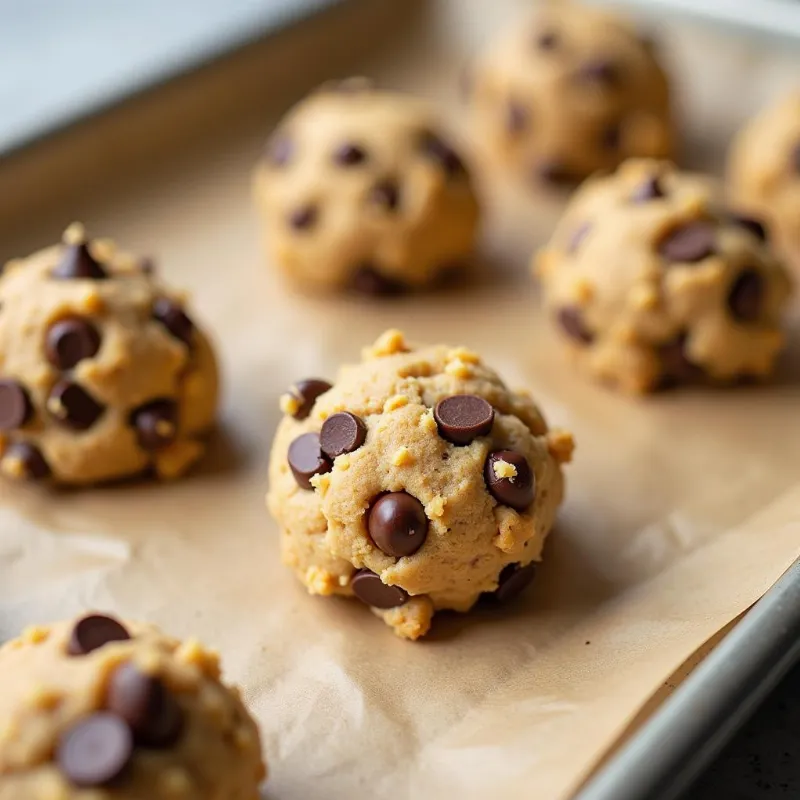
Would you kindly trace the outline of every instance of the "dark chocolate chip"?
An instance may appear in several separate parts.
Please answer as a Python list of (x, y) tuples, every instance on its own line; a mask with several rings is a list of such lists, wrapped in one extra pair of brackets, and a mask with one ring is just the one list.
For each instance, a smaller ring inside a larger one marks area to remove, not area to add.
[(649, 176), (638, 186), (634, 190), (630, 196), (631, 201), (635, 203), (643, 203), (651, 200), (660, 198), (665, 196), (660, 182), (657, 176)]
[(101, 417), (105, 410), (105, 406), (96, 401), (89, 393), (78, 384), (67, 380), (61, 380), (54, 385), (50, 392), (47, 402), (47, 408), (51, 415), (65, 425), (75, 430), (87, 430)]
[(45, 339), (45, 351), (48, 361), (59, 370), (69, 370), (82, 360), (90, 358), (96, 354), (100, 346), (101, 338), (95, 327), (88, 321), (80, 317), (68, 317), (59, 320), (52, 324), (47, 331)]
[(300, 402), (297, 410), (293, 415), (294, 418), (300, 420), (307, 418), (317, 398), (332, 388), (331, 384), (324, 380), (311, 378), (299, 381), (292, 386), (290, 390), (291, 394)]
[(403, 491), (384, 494), (372, 505), (368, 517), (368, 529), (371, 539), (380, 550), (389, 556), (402, 557), (411, 555), (421, 548), (427, 537), (429, 523), (424, 508), (418, 499)]
[(667, 388), (672, 385), (679, 384), (698, 384), (706, 377), (702, 367), (693, 363), (688, 357), (685, 334), (681, 334), (673, 340), (659, 347), (658, 353), (662, 369), (662, 379), (660, 388)]
[(740, 273), (732, 286), (727, 298), (728, 306), (734, 318), (741, 322), (752, 322), (758, 319), (762, 310), (765, 291), (764, 281), (760, 273), (751, 268)]
[(396, 182), (386, 179), (375, 184), (370, 190), (368, 196), (369, 202), (382, 208), (388, 211), (396, 211), (399, 205), (400, 199), (400, 192)]
[(160, 679), (142, 672), (133, 663), (125, 663), (115, 670), (109, 682), (106, 698), (106, 708), (124, 720), (128, 725), (133, 733), (136, 743), (147, 747), (160, 748), (169, 747), (177, 741), (183, 726), (183, 715), (180, 707), (171, 693)]
[(453, 149), (436, 134), (431, 131), (425, 131), (422, 135), (420, 141), (420, 147), (421, 151), (426, 157), (440, 165), (450, 177), (465, 173), (465, 168), (461, 159)]
[(323, 453), (320, 446), (320, 436), (315, 433), (305, 433), (294, 439), (289, 446), (287, 457), (288, 463), (299, 487), (306, 490), (314, 490), (310, 479), (316, 475), (329, 472), (332, 466), (330, 462)]
[(658, 251), (662, 257), (672, 262), (679, 262), (694, 263), (702, 260), (715, 253), (716, 232), (715, 228), (709, 221), (697, 220), (685, 223), (679, 227), (672, 229), (657, 245)]
[(583, 222), (573, 230), (568, 243), (567, 252), (571, 254), (575, 252), (588, 234), (593, 226), (588, 222)]
[(401, 587), (384, 584), (378, 575), (366, 569), (359, 569), (353, 576), (351, 580), (351, 586), (356, 597), (369, 606), (382, 609), (389, 609), (403, 605), (410, 597)]
[(407, 286), (400, 281), (382, 274), (378, 269), (368, 264), (364, 264), (358, 267), (353, 275), (351, 283), (353, 289), (360, 293), (375, 296), (396, 296), (407, 291)]
[(524, 105), (513, 99), (509, 99), (506, 105), (506, 130), (511, 134), (517, 135), (522, 132), (528, 127), (529, 117), (528, 109)]
[(178, 421), (178, 410), (177, 405), (174, 401), (167, 399), (158, 399), (149, 402), (135, 409), (130, 416), (130, 422), (135, 428), (139, 444), (144, 450), (153, 451), (160, 449), (170, 444), (174, 439), (177, 433)]
[(11, 379), (1, 379), (0, 384), (0, 430), (11, 430), (19, 428), (30, 418), (33, 412), (33, 407), (27, 392), (21, 384)]
[(288, 222), (291, 227), (298, 231), (305, 231), (309, 230), (316, 224), (318, 217), (318, 211), (315, 205), (307, 204), (293, 210), (288, 216)]
[(83, 719), (66, 731), (59, 742), (56, 757), (60, 770), (70, 782), (79, 787), (105, 786), (120, 776), (128, 765), (133, 755), (134, 745), (131, 730), (121, 718), (109, 712), (97, 712)]
[[(523, 510), (530, 506), (535, 496), (535, 477), (525, 457), (519, 453), (511, 450), (499, 450), (491, 453), (485, 462), (484, 477), (488, 490), (499, 503), (510, 506), (517, 510)], [(506, 462), (515, 468), (516, 474), (511, 477), (498, 477), (494, 466), (501, 461)]]
[(585, 62), (579, 69), (578, 74), (579, 79), (585, 82), (610, 87), (615, 85), (619, 82), (620, 76), (618, 69), (612, 61), (600, 58)]
[(111, 642), (128, 640), (131, 638), (129, 633), (119, 621), (109, 616), (101, 614), (89, 614), (78, 620), (73, 627), (67, 650), (69, 655), (80, 656), (88, 654)]
[(153, 317), (165, 327), (172, 336), (191, 347), (194, 339), (194, 324), (185, 312), (181, 305), (166, 297), (161, 297), (154, 300), (152, 311)]
[(5, 453), (4, 458), (17, 461), (20, 465), (24, 475), (27, 480), (41, 480), (50, 476), (50, 468), (39, 449), (33, 445), (27, 442), (17, 442), (9, 446)]
[(536, 563), (532, 562), (524, 567), (517, 563), (508, 565), (501, 571), (498, 581), (498, 587), (494, 593), (495, 598), (501, 602), (507, 602), (514, 599), (519, 595), (530, 585), (534, 578), (536, 570)]
[(268, 142), (265, 153), (265, 157), (270, 164), (275, 167), (281, 167), (286, 165), (290, 160), (294, 151), (294, 146), (292, 140), (286, 135), (277, 134)]
[(537, 180), (546, 182), (555, 186), (564, 186), (576, 183), (576, 177), (566, 165), (556, 160), (545, 159), (537, 163), (533, 170), (533, 177)]
[(476, 438), (488, 435), (492, 429), (494, 418), (494, 410), (491, 404), (477, 395), (465, 394), (451, 396), (443, 399), (438, 402), (434, 410), (434, 415), (440, 436), (450, 442), (457, 445), (468, 445)]
[(328, 458), (333, 459), (340, 455), (353, 452), (363, 444), (366, 438), (367, 430), (365, 423), (357, 416), (349, 412), (338, 412), (327, 418), (322, 426), (320, 434), (320, 443), (321, 449)]
[(555, 49), (559, 43), (559, 38), (556, 32), (552, 30), (545, 30), (536, 34), (534, 41), (536, 47), (541, 50), (549, 51)]
[(101, 265), (91, 254), (86, 243), (71, 245), (66, 245), (61, 259), (51, 274), (55, 279), (90, 279), (97, 280), (106, 279), (108, 275)]
[(557, 316), (558, 323), (567, 336), (575, 341), (585, 345), (591, 344), (594, 340), (594, 334), (586, 327), (581, 310), (575, 306), (566, 306), (559, 309)]
[(767, 241), (768, 236), (765, 225), (759, 220), (752, 217), (739, 214), (731, 214), (730, 218), (733, 222), (749, 231), (757, 238), (763, 242)]
[(351, 143), (344, 143), (337, 148), (334, 152), (333, 157), (334, 162), (341, 166), (355, 166), (364, 163), (367, 158), (367, 153), (361, 146)]

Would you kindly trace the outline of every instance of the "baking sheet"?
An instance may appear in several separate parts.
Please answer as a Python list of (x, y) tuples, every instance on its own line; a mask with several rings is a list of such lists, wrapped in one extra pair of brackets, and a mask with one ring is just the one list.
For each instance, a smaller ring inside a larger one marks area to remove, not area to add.
[[(660, 684), (700, 645), (754, 602), (794, 560), (800, 547), (799, 331), (795, 312), (791, 351), (774, 386), (730, 392), (686, 392), (642, 400), (623, 398), (588, 384), (569, 368), (541, 315), (525, 267), (530, 250), (546, 238), (563, 199), (532, 197), (495, 178), (484, 180), (488, 217), (482, 259), (493, 276), (457, 293), (383, 303), (292, 297), (262, 264), (254, 215), (249, 204), (249, 172), (271, 123), (290, 101), (326, 77), (358, 72), (376, 75), (388, 84), (452, 101), (456, 75), (474, 45), (528, 4), (509, 0), (444, 0), (347, 6), (260, 49), (255, 48), (7, 163), (0, 173), (0, 240), (4, 255), (18, 255), (54, 239), (71, 218), (81, 217), (97, 235), (113, 234), (126, 246), (156, 255), (167, 280), (193, 289), (196, 313), (217, 336), (226, 389), (220, 429), (204, 467), (182, 483), (47, 494), (34, 487), (0, 487), (0, 634), (10, 636), (27, 622), (60, 618), (90, 607), (154, 620), (178, 635), (197, 634), (223, 651), (228, 676), (240, 682), (262, 726), (272, 773), (267, 795), (274, 798), (345, 797), (568, 797)], [(278, 561), (277, 533), (263, 505), (268, 447), (278, 418), (277, 397), (292, 380), (309, 375), (329, 375), (387, 326), (403, 327), (411, 340), (462, 343), (477, 349), (511, 384), (531, 387), (552, 423), (573, 429), (578, 442), (577, 461), (568, 469), (568, 499), (531, 594), (511, 610), (441, 618), (428, 640), (415, 644), (398, 640), (357, 603), (308, 597)], [(713, 163), (730, 128), (763, 99), (762, 75), (788, 75), (780, 59), (717, 45), (710, 60), (707, 40), (684, 34), (668, 48), (687, 92), (684, 110), (692, 131), (687, 161)], [(729, 81), (743, 75), (733, 98)]]

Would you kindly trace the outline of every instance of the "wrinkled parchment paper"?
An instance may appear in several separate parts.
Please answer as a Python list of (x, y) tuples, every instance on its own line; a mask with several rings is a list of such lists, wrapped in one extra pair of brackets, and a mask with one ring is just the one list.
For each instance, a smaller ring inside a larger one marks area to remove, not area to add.
[[(486, 179), (487, 235), (482, 257), (494, 276), (453, 294), (383, 303), (294, 297), (263, 267), (249, 193), (249, 171), (268, 129), (286, 106), (324, 78), (358, 72), (377, 76), (386, 84), (452, 100), (456, 73), (474, 46), (528, 4), (509, 0), (398, 1), (383, 3), (354, 2), (20, 155), (0, 168), (0, 241), (6, 257), (52, 242), (73, 217), (139, 251), (156, 254), (166, 280), (191, 289), (196, 313), (216, 335), (226, 384), (221, 426), (204, 466), (184, 482), (48, 494), (34, 487), (0, 486), (0, 634), (8, 638), (29, 622), (61, 618), (91, 607), (153, 620), (177, 635), (196, 634), (223, 651), (228, 677), (241, 683), (263, 729), (272, 775), (266, 794), (280, 800), (366, 797), (567, 798), (664, 680), (701, 645), (755, 601), (797, 557), (800, 546), (800, 344), (797, 333), (775, 386), (728, 392), (684, 392), (635, 401), (590, 385), (569, 368), (540, 314), (526, 268), (529, 251), (544, 240), (562, 205), (562, 198), (534, 198), (494, 179)], [(329, 375), (389, 325), (404, 328), (411, 340), (462, 343), (481, 351), (511, 384), (531, 387), (553, 423), (573, 429), (579, 448), (568, 474), (568, 498), (535, 586), (523, 602), (505, 612), (443, 617), (425, 642), (402, 642), (357, 603), (308, 597), (279, 562), (277, 532), (263, 505), (268, 448), (278, 418), (277, 397), (294, 378)], [(743, 117), (785, 85), (798, 63), (699, 33), (662, 34), (683, 95), (689, 136), (688, 163), (718, 166), (726, 138)]]

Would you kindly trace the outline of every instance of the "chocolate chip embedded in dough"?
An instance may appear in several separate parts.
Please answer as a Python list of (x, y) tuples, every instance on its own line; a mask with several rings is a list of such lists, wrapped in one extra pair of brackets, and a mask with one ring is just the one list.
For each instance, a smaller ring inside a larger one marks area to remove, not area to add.
[(33, 412), (33, 407), (26, 389), (17, 381), (10, 379), (1, 379), (0, 384), (0, 430), (8, 431), (22, 427), (30, 418)]
[(94, 399), (85, 389), (75, 382), (65, 380), (61, 380), (54, 385), (50, 392), (46, 403), (48, 412), (60, 422), (70, 428), (81, 431), (89, 429), (104, 414), (105, 406)]
[(56, 760), (61, 771), (72, 784), (81, 787), (91, 787), (107, 785), (119, 777), (128, 765), (133, 755), (134, 746), (132, 733), (125, 721), (110, 712), (98, 712), (82, 719), (66, 731), (59, 742), (56, 754)]
[(753, 217), (739, 214), (731, 214), (730, 217), (733, 222), (751, 232), (757, 238), (763, 242), (767, 241), (768, 236), (766, 227), (761, 221)]
[(460, 157), (450, 145), (432, 131), (424, 131), (420, 138), (420, 149), (424, 155), (442, 167), (448, 176), (454, 177), (465, 172), (465, 167)]
[(312, 204), (307, 204), (294, 209), (288, 216), (288, 223), (295, 231), (307, 231), (314, 227), (318, 218), (318, 210), (316, 206)]
[(507, 602), (517, 597), (530, 585), (534, 578), (537, 566), (534, 561), (524, 567), (517, 563), (508, 565), (501, 571), (498, 582), (498, 587), (494, 593), (494, 597), (500, 602)]
[(288, 448), (287, 461), (299, 487), (306, 490), (314, 490), (310, 480), (316, 475), (326, 473), (331, 470), (331, 463), (322, 452), (320, 445), (320, 436), (315, 433), (305, 433), (294, 439)]
[(584, 320), (582, 311), (576, 306), (566, 306), (558, 310), (557, 319), (560, 326), (569, 338), (583, 345), (590, 345), (594, 340), (594, 335), (587, 327)]
[(368, 530), (371, 539), (380, 550), (388, 555), (399, 557), (410, 556), (421, 548), (427, 538), (429, 523), (424, 508), (418, 499), (403, 491), (384, 494), (375, 501), (368, 514)]
[(351, 580), (351, 586), (356, 597), (369, 606), (382, 609), (389, 609), (403, 605), (409, 598), (408, 594), (401, 588), (397, 586), (391, 586), (383, 583), (378, 575), (366, 569), (360, 569), (353, 576)]
[(362, 164), (367, 160), (367, 154), (364, 148), (356, 144), (345, 142), (336, 149), (333, 154), (333, 159), (336, 164), (346, 167), (350, 167)]
[[(524, 510), (532, 504), (535, 497), (535, 477), (525, 457), (521, 454), (511, 450), (499, 450), (491, 453), (485, 462), (484, 475), (486, 484), (489, 491), (498, 502), (518, 510)], [(505, 476), (504, 472), (513, 473)]]
[(79, 362), (95, 355), (99, 349), (101, 341), (98, 331), (88, 320), (77, 316), (73, 316), (60, 319), (50, 325), (45, 336), (45, 353), (48, 360), (53, 366), (60, 370), (70, 370)]
[(383, 274), (374, 266), (368, 263), (364, 263), (357, 268), (351, 279), (351, 286), (358, 293), (375, 296), (394, 296), (405, 293), (408, 287), (402, 282), (394, 278), (389, 277)]
[(386, 179), (375, 184), (370, 190), (368, 194), (368, 199), (371, 204), (392, 212), (398, 209), (400, 202), (400, 191), (396, 182), (390, 179)]
[(296, 411), (293, 415), (294, 418), (300, 420), (306, 419), (310, 413), (317, 398), (332, 388), (330, 383), (321, 379), (312, 378), (303, 380), (297, 382), (291, 387), (290, 392), (298, 401), (298, 406)]
[(621, 76), (617, 67), (610, 59), (598, 58), (587, 61), (578, 69), (578, 76), (581, 81), (607, 87), (612, 87), (618, 84)]
[(114, 618), (103, 614), (88, 614), (77, 621), (73, 627), (67, 649), (69, 655), (76, 656), (86, 655), (111, 642), (130, 640), (131, 636), (124, 625)]
[(173, 401), (165, 398), (151, 401), (135, 409), (130, 416), (131, 423), (136, 430), (138, 440), (141, 447), (148, 451), (155, 451), (168, 445), (176, 438), (178, 425), (178, 411), (177, 404)]
[(730, 290), (727, 300), (729, 309), (736, 320), (742, 322), (752, 322), (758, 319), (762, 311), (765, 292), (765, 283), (761, 274), (752, 268), (740, 273)]
[(339, 412), (328, 417), (323, 424), (320, 434), (320, 445), (323, 452), (328, 458), (333, 459), (340, 455), (353, 452), (363, 444), (366, 438), (367, 430), (365, 423), (357, 416), (349, 412)]
[(659, 388), (667, 388), (675, 384), (692, 384), (701, 382), (705, 377), (705, 373), (702, 367), (692, 362), (688, 355), (685, 334), (681, 334), (671, 341), (662, 345), (657, 349), (662, 368), (662, 380)]
[(662, 257), (671, 262), (695, 263), (704, 259), (713, 254), (716, 246), (716, 230), (713, 224), (704, 220), (698, 220), (685, 223), (671, 230), (660, 241), (657, 246), (658, 251)]
[(635, 203), (644, 203), (656, 199), (664, 197), (665, 193), (657, 176), (647, 176), (633, 191), (630, 196), (631, 201)]
[(438, 402), (434, 410), (434, 416), (441, 437), (456, 445), (468, 445), (476, 438), (488, 435), (491, 431), (494, 419), (494, 409), (485, 399), (475, 395), (465, 394), (451, 396), (443, 399)]
[(195, 329), (194, 324), (181, 305), (166, 297), (160, 297), (154, 301), (152, 309), (153, 317), (165, 327), (171, 335), (190, 347), (193, 345)]
[(4, 453), (3, 461), (15, 461), (19, 466), (20, 476), (28, 480), (42, 480), (48, 477), (51, 473), (50, 467), (39, 449), (34, 445), (28, 442), (17, 442), (10, 445)]
[(51, 273), (52, 277), (58, 279), (85, 279), (100, 280), (108, 278), (107, 272), (91, 254), (86, 243), (70, 245), (65, 245), (61, 259)]

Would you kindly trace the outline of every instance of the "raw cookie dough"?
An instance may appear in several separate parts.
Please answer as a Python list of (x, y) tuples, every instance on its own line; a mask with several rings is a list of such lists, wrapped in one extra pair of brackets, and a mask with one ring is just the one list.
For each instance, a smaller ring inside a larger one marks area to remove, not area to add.
[(281, 528), (283, 558), (312, 594), (357, 596), (402, 637), (416, 639), (428, 631), (435, 609), (469, 610), (484, 592), (509, 600), (530, 581), (563, 494), (562, 463), (570, 460), (573, 440), (567, 432), (550, 430), (529, 395), (510, 391), (474, 352), (462, 347), (408, 345), (399, 331), (388, 331), (367, 351), (361, 364), (342, 367), (334, 386), (318, 379), (299, 382), (281, 399), (285, 416), (279, 426), (271, 455), (268, 506)]
[(673, 131), (667, 78), (658, 62), (651, 43), (638, 34), (627, 20), (607, 11), (570, 2), (546, 3), (530, 23), (518, 24), (490, 44), (469, 73), (466, 86), (474, 113), (476, 138), (496, 160), (528, 180), (555, 183), (576, 181), (599, 169), (612, 169), (629, 156), (667, 157), (673, 152)]
[(543, 285), (546, 305), (582, 365), (595, 377), (630, 392), (645, 392), (671, 384), (708, 380), (724, 382), (768, 376), (783, 342), (779, 319), (791, 289), (787, 273), (765, 242), (762, 227), (754, 220), (731, 216), (717, 206), (716, 188), (709, 179), (678, 172), (669, 163), (634, 159), (621, 166), (614, 175), (590, 179), (576, 193), (548, 244), (534, 260)]
[(764, 220), (779, 250), (800, 270), (800, 88), (755, 116), (738, 134), (730, 149), (728, 164), (728, 186), (731, 205), (738, 210)]
[(290, 281), (308, 290), (352, 289), (369, 294), (391, 294), (453, 280), (463, 271), (473, 248), (478, 220), (478, 206), (465, 164), (441, 132), (434, 112), (424, 101), (409, 96), (372, 89), (367, 82), (353, 79), (318, 90), (294, 108), (278, 126), (255, 173), (255, 197), (260, 211), (268, 252)]
[(0, 471), (13, 479), (51, 480), (61, 484), (87, 484), (141, 474), (151, 469), (162, 479), (182, 474), (205, 450), (200, 438), (213, 424), (217, 400), (217, 369), (210, 343), (185, 312), (182, 300), (152, 275), (152, 262), (122, 253), (108, 240), (87, 241), (81, 225), (68, 229), (64, 243), (7, 263), (0, 279)]
[(259, 800), (258, 787), (266, 772), (262, 759), (258, 728), (242, 703), (238, 690), (221, 683), (218, 657), (194, 640), (179, 642), (150, 625), (117, 620), (94, 613), (76, 621), (28, 628), (20, 638), (6, 642), (0, 649), (0, 800)]

